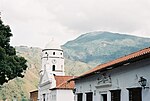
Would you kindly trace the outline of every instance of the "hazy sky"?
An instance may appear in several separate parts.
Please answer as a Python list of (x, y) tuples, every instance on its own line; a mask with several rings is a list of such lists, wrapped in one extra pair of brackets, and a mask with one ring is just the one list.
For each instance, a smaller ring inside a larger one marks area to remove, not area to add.
[(64, 44), (66, 41), (71, 40), (84, 33), (94, 31), (106, 31), (126, 33), (138, 36), (150, 37), (150, 0), (0, 0), (0, 10), (3, 22), (6, 24), (10, 25), (13, 34), (13, 38), (11, 38), (11, 45), (21, 45), (41, 47), (43, 48), (45, 45), (47, 43), (53, 38), (59, 42), (60, 44)]

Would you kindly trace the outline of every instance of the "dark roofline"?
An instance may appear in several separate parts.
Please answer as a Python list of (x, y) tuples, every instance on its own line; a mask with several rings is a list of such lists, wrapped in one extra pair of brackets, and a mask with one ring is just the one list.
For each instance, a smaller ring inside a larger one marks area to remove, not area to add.
[(43, 49), (42, 52), (48, 50), (53, 50), (62, 51), (63, 53), (63, 50), (61, 49)]
[(103, 64), (99, 65), (96, 67), (81, 75), (73, 79), (70, 80), (75, 80), (85, 77), (92, 75), (100, 71), (102, 72), (103, 71), (109, 70), (109, 68), (116, 68), (120, 66), (124, 65), (128, 63), (132, 63), (146, 58), (150, 58), (150, 47), (146, 48), (145, 48), (136, 52), (130, 54), (119, 58)]
[(31, 91), (30, 93), (38, 92), (38, 90), (33, 90), (35, 91)]
[(64, 90), (73, 90), (75, 88), (52, 88), (49, 90), (55, 90), (59, 89)]

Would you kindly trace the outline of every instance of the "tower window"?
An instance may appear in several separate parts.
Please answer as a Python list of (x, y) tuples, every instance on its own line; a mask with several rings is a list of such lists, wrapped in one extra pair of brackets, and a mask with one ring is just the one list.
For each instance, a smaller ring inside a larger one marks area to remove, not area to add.
[(61, 55), (63, 54), (61, 53), (60, 53)]
[(55, 65), (52, 66), (52, 71), (55, 71)]
[(46, 51), (45, 53), (48, 58), (48, 53)]
[(55, 55), (55, 52), (53, 52), (53, 55)]
[(45, 52), (47, 59), (48, 61), (48, 54), (49, 53)]

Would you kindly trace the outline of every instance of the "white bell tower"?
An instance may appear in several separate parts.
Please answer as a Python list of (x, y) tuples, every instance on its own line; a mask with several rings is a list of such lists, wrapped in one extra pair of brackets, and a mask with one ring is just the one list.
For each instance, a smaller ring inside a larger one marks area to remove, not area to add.
[(40, 75), (43, 75), (45, 71), (53, 75), (62, 76), (66, 75), (65, 74), (64, 69), (64, 63), (63, 50), (59, 47), (61, 46), (57, 44), (57, 41), (56, 43), (53, 39), (51, 42), (46, 45), (45, 49), (42, 50), (42, 67), (40, 73)]

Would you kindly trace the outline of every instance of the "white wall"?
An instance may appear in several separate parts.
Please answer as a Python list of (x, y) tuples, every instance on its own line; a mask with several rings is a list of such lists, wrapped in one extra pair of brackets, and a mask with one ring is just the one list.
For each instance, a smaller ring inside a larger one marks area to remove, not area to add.
[(57, 91), (56, 90), (52, 90), (50, 94), (50, 100), (48, 101), (57, 101)]
[[(86, 92), (93, 92), (93, 101), (101, 101), (101, 94), (106, 93), (107, 93), (108, 101), (111, 101), (110, 96), (111, 95), (109, 90), (121, 89), (121, 101), (129, 101), (128, 91), (127, 88), (141, 87), (138, 82), (141, 76), (142, 76), (148, 80), (147, 86), (148, 85), (149, 87), (150, 83), (150, 59), (146, 59), (139, 62), (134, 63), (124, 66), (114, 69), (108, 71), (105, 73), (111, 76), (111, 80), (112, 82), (110, 87), (110, 85), (104, 86), (99, 86), (97, 82), (99, 77), (101, 77), (101, 74), (103, 73), (98, 73), (92, 76), (87, 77), (79, 80), (76, 80), (75, 84), (76, 88), (76, 93), (83, 93), (83, 101), (86, 101), (85, 96), (86, 98)], [(150, 97), (150, 89), (142, 89), (142, 101), (149, 101)]]
[(74, 101), (74, 95), (72, 90), (69, 90), (57, 89), (57, 101)]

